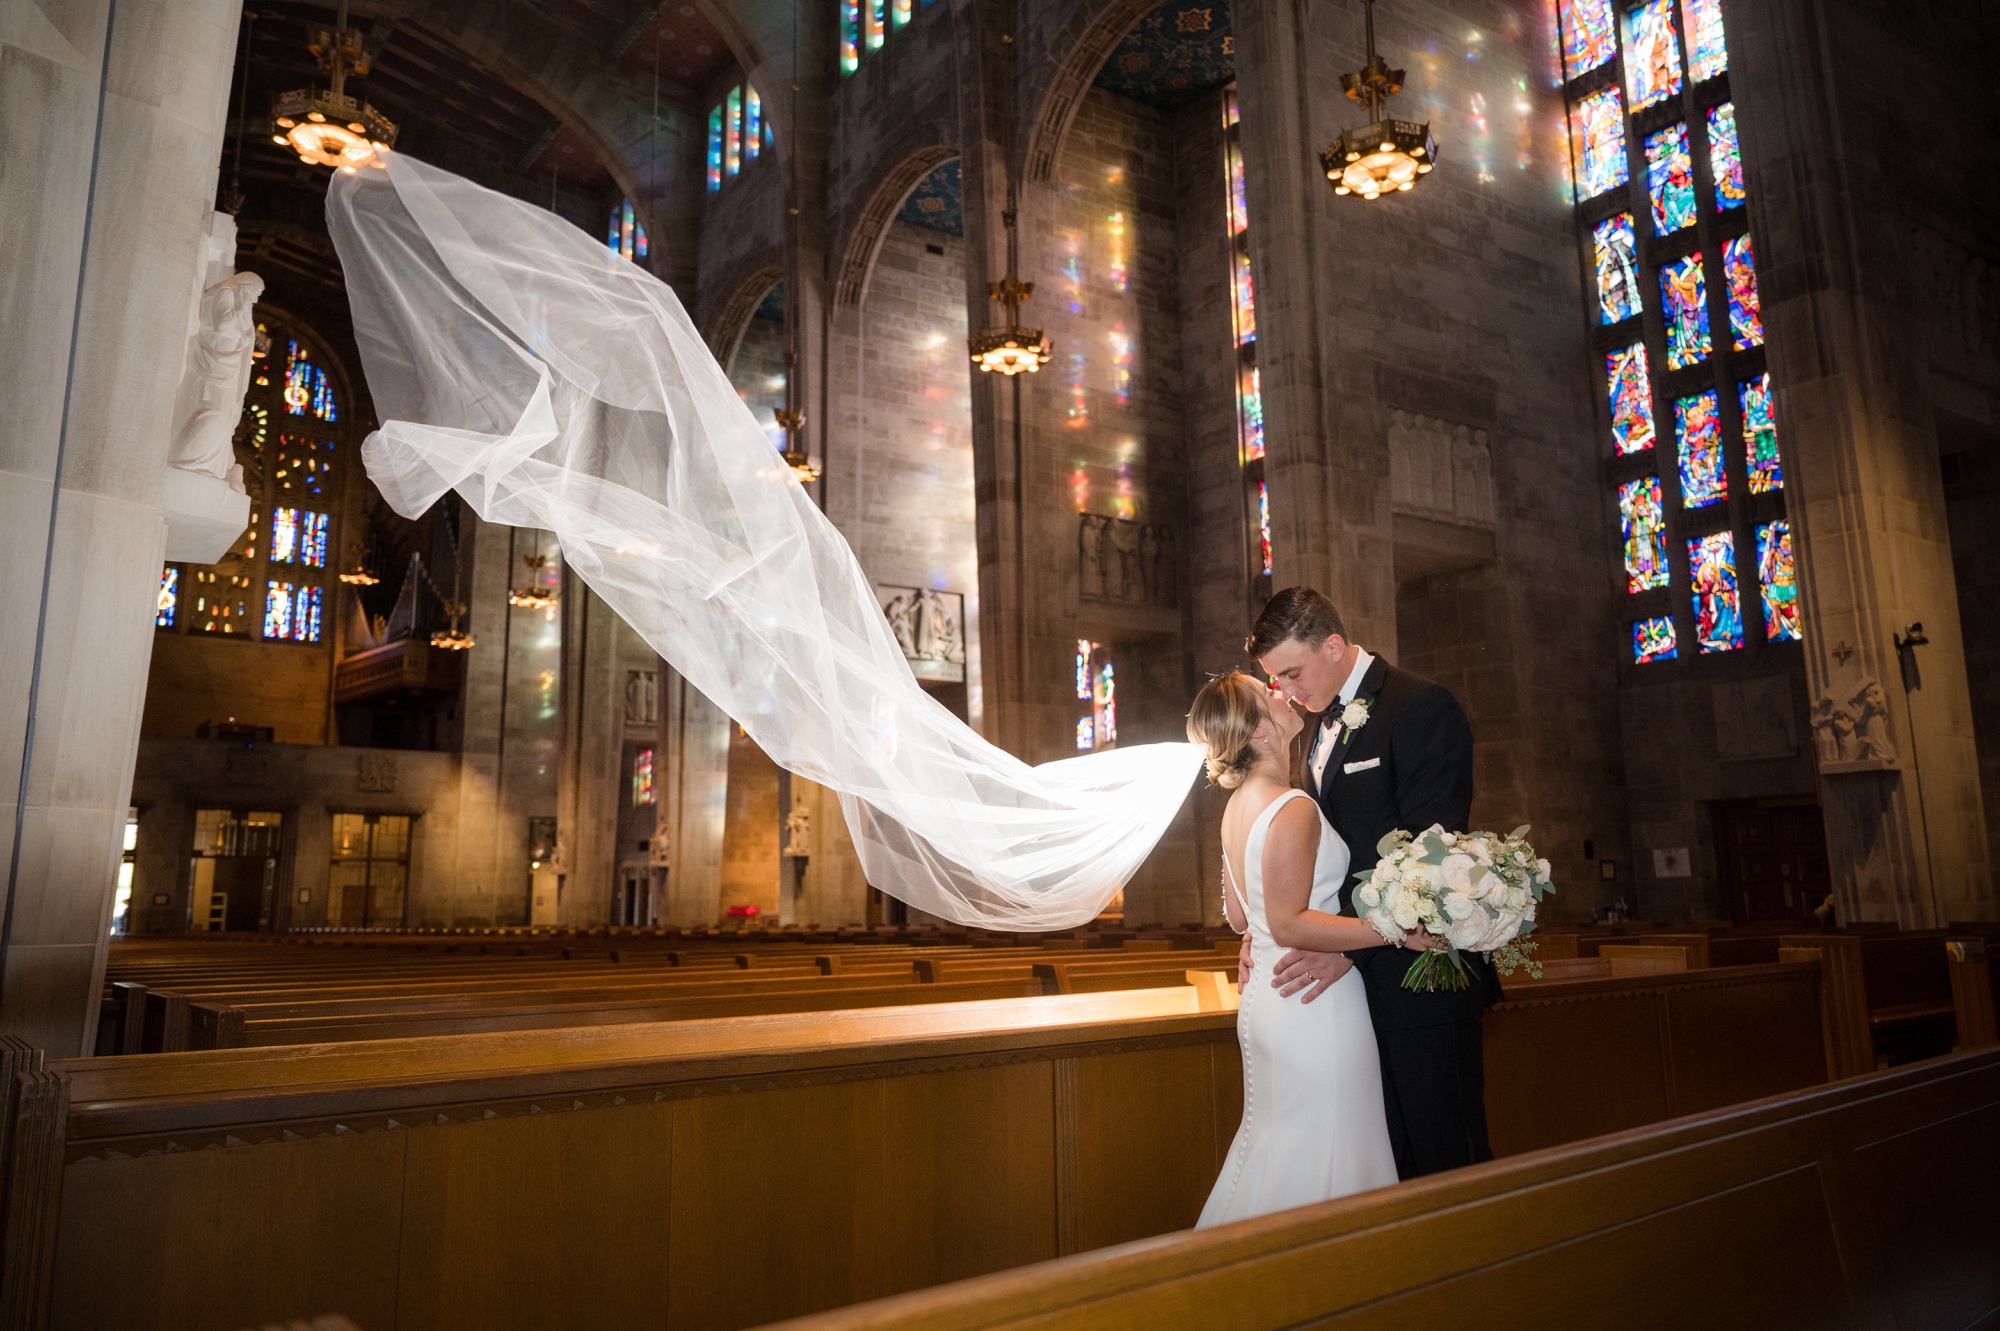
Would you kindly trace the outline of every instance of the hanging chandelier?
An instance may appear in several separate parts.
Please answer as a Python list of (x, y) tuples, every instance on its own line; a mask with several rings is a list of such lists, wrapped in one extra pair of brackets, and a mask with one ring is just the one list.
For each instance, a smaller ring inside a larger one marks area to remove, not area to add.
[(1007, 325), (983, 329), (968, 339), (970, 361), (983, 372), (996, 372), (1009, 377), (1037, 371), (1051, 359), (1050, 344), (1040, 329), (1019, 327), (1018, 307), (1032, 296), (1034, 284), (1021, 282), (1016, 274), (1018, 249), (1015, 192), (1010, 183), (1003, 219), (1007, 235), (1007, 271), (1002, 281), (989, 284), (989, 298), (1007, 308)]
[(531, 609), (549, 609), (558, 602), (558, 596), (554, 588), (544, 585), (542, 581), (542, 575), (547, 563), (546, 555), (523, 556), (523, 564), (529, 571), (529, 585), (524, 588), (510, 588), (508, 599), (510, 606)]
[(370, 59), (359, 33), (347, 25), (347, 0), (341, 0), (335, 29), (314, 28), (309, 31), (308, 48), (331, 77), (329, 90), (311, 86), (278, 95), (273, 102), (274, 143), (293, 149), (302, 162), (352, 171), (364, 164), (383, 165), (377, 154), (393, 147), (398, 126), (366, 102), (347, 95), (344, 84), (349, 75), (366, 76)]
[[(798, 436), (802, 432), (806, 417), (803, 409), (786, 407), (773, 410), (774, 420), (785, 433), (786, 445), (781, 451), (781, 458), (801, 484), (809, 484), (819, 479), (822, 469), (811, 465), (808, 453), (799, 443)], [(788, 365), (787, 388), (789, 393), (791, 378)]]
[(359, 586), (375, 586), (381, 581), (368, 567), (368, 554), (360, 542), (352, 542), (348, 548), (353, 557), (348, 568), (338, 574), (338, 580), (344, 584)]
[(459, 629), (459, 620), (467, 608), (464, 603), (454, 600), (444, 602), (444, 607), (450, 618), (449, 629), (433, 632), (430, 637), (430, 645), (444, 650), (463, 651), (472, 649), (476, 644), (472, 635)]
[(1367, 62), (1362, 70), (1341, 76), (1345, 96), (1366, 108), (1373, 123), (1345, 131), (1320, 154), (1321, 163), (1338, 196), (1356, 195), (1374, 201), (1383, 193), (1409, 191), (1422, 176), (1432, 172), (1437, 149), (1428, 125), (1384, 117), (1383, 103), (1404, 89), (1405, 70), (1389, 68), (1376, 51), (1373, 22), (1373, 0), (1364, 0)]

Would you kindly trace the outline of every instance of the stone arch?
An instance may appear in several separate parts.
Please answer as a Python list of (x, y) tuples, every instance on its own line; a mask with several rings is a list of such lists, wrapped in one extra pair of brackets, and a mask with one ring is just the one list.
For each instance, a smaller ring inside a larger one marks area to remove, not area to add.
[(932, 144), (909, 153), (884, 175), (850, 229), (835, 286), (834, 303), (837, 308), (859, 308), (865, 296), (868, 281), (890, 221), (912, 190), (934, 169), (961, 154), (953, 147)]
[(1026, 179), (1038, 183), (1051, 183), (1063, 143), (1088, 88), (1116, 46), (1139, 20), (1157, 6), (1162, 0), (1112, 0), (1091, 21), (1051, 79), (1031, 128), (1025, 164)]
[(727, 370), (756, 310), (766, 296), (785, 276), (778, 267), (763, 267), (754, 271), (737, 283), (733, 293), (714, 316), (704, 336), (717, 362)]

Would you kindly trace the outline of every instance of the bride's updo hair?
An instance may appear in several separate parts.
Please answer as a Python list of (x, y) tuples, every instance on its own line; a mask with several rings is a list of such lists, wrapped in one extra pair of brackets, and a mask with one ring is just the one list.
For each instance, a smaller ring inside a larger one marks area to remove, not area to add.
[(1231, 790), (1243, 782), (1256, 758), (1250, 744), (1254, 731), (1268, 719), (1262, 700), (1264, 689), (1243, 672), (1233, 671), (1210, 680), (1196, 695), (1187, 718), (1187, 733), (1191, 741), (1206, 746), (1206, 770), (1213, 784)]

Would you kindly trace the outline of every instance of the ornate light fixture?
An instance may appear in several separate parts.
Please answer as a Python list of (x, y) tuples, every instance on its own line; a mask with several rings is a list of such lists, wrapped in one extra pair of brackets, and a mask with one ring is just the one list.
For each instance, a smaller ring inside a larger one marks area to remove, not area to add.
[(472, 635), (459, 629), (459, 620), (467, 608), (463, 602), (455, 601), (445, 601), (444, 607), (450, 618), (450, 628), (431, 633), (430, 644), (434, 647), (451, 651), (463, 651), (472, 649), (476, 644)]
[(1031, 297), (1034, 284), (1021, 282), (1017, 275), (1017, 219), (1014, 189), (1010, 183), (1003, 219), (1007, 234), (1008, 256), (1006, 275), (1000, 283), (989, 283), (989, 299), (1007, 307), (1007, 326), (985, 328), (968, 339), (970, 361), (983, 372), (997, 372), (1008, 377), (1037, 371), (1052, 358), (1049, 342), (1040, 329), (1019, 327), (1018, 307)]
[(348, 568), (338, 574), (339, 581), (345, 584), (359, 586), (375, 586), (381, 581), (367, 566), (367, 553), (360, 542), (352, 542), (348, 548), (353, 557)]
[(331, 89), (309, 87), (280, 94), (273, 102), (274, 143), (294, 149), (302, 162), (352, 171), (364, 164), (383, 165), (377, 154), (394, 146), (398, 127), (368, 103), (345, 94), (346, 77), (367, 75), (370, 58), (364, 47), (361, 34), (347, 26), (347, 0), (341, 0), (335, 29), (312, 28), (307, 47), (330, 74)]
[(1364, 0), (1367, 60), (1363, 70), (1341, 76), (1345, 96), (1367, 108), (1373, 124), (1345, 131), (1320, 154), (1322, 165), (1338, 196), (1355, 194), (1372, 201), (1384, 193), (1410, 190), (1418, 179), (1432, 171), (1437, 149), (1428, 125), (1384, 117), (1382, 109), (1387, 99), (1403, 90), (1405, 70), (1389, 68), (1376, 51), (1373, 24), (1373, 0)]
[[(786, 445), (780, 456), (802, 485), (817, 481), (822, 469), (811, 465), (807, 452), (799, 445), (798, 436), (806, 422), (803, 408), (786, 408), (774, 409), (774, 420), (786, 434)], [(788, 372), (787, 383), (789, 392), (790, 377)]]
[(508, 599), (510, 605), (521, 608), (534, 609), (547, 609), (557, 604), (558, 596), (554, 588), (542, 584), (542, 573), (548, 563), (545, 555), (523, 556), (523, 564), (529, 571), (530, 585), (524, 588), (510, 588)]

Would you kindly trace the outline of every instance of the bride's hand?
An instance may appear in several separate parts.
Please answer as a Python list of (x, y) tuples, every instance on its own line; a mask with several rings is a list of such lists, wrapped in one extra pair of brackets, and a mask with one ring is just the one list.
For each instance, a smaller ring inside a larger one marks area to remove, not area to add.
[(1401, 946), (1418, 951), (1427, 951), (1447, 946), (1445, 941), (1429, 934), (1423, 927), (1419, 927), (1408, 933)]

